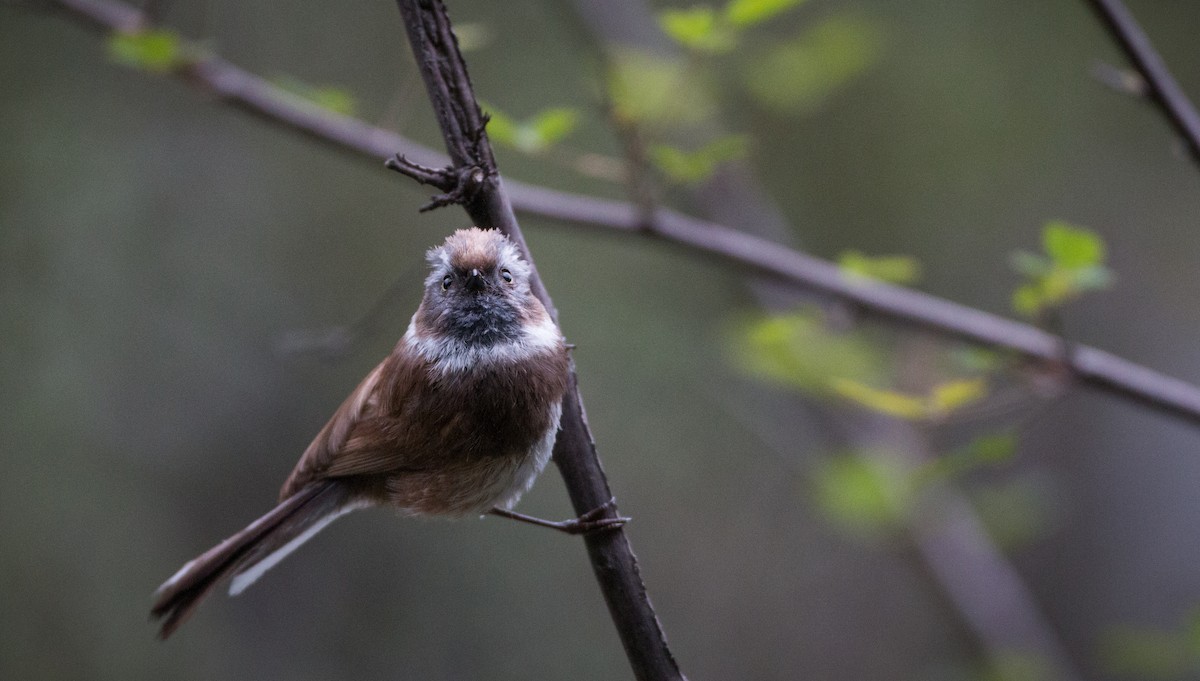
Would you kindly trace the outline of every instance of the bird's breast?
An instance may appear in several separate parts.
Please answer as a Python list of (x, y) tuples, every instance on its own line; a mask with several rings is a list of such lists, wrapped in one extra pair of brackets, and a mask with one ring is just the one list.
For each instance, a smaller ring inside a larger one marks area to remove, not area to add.
[(402, 414), (393, 422), (404, 425), (404, 432), (395, 433), (398, 446), (408, 453), (406, 470), (397, 471), (387, 482), (393, 505), (417, 513), (456, 515), (483, 512), (495, 505), (511, 506), (528, 487), (549, 458), (561, 412), (561, 403), (567, 387), (568, 363), (560, 335), (552, 346), (531, 351), (529, 346), (506, 348), (499, 343), (484, 351), (475, 349), (469, 357), (454, 354), (424, 362), (416, 380), (394, 406)]

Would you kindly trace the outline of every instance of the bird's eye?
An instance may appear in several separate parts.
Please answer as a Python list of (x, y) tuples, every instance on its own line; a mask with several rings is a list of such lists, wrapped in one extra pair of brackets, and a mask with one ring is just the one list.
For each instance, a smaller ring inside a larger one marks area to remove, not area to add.
[(444, 291), (448, 289), (452, 283), (453, 279), (451, 275), (446, 275), (442, 281), (442, 290)]
[(501, 276), (505, 282), (509, 283), (513, 283), (513, 277), (510, 271), (506, 268), (501, 269)]

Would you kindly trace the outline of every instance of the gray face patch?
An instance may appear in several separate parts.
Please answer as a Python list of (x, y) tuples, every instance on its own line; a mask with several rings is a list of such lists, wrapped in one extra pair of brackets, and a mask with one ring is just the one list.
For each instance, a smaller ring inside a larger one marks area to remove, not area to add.
[(443, 331), (459, 342), (468, 345), (490, 346), (500, 343), (514, 342), (522, 337), (521, 316), (515, 305), (501, 292), (463, 290), (453, 297), (456, 299), (448, 302), (453, 314), (442, 315), (440, 320)]

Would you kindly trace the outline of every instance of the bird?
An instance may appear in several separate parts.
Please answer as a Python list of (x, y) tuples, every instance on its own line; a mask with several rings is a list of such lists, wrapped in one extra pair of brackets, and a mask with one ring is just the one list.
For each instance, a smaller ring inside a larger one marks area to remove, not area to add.
[(554, 319), (531, 289), (532, 269), (512, 240), (500, 231), (475, 227), (457, 230), (425, 255), (430, 268), (422, 299), (405, 332), (388, 356), (358, 384), (312, 441), (283, 485), (275, 508), (185, 565), (157, 589), (150, 615), (161, 621), (160, 638), (169, 638), (222, 579), (231, 577), (229, 593), (237, 596), (272, 567), (338, 517), (356, 509), (377, 506), (393, 508), (403, 515), (457, 518), (492, 514), (576, 534), (617, 528), (629, 519), (608, 514), (613, 500), (572, 520), (553, 522), (511, 511), (550, 459), (570, 378), (568, 347)]

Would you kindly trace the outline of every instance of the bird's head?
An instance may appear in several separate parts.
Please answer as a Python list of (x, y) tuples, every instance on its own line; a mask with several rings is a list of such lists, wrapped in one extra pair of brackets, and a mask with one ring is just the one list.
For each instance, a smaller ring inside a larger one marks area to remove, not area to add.
[(526, 325), (544, 323), (546, 312), (530, 290), (531, 269), (514, 244), (500, 231), (471, 228), (453, 232), (442, 245), (430, 250), (426, 255), (432, 269), (425, 283), (424, 298), (415, 320), (422, 328), (422, 332), (469, 345), (489, 345), (521, 339)]

